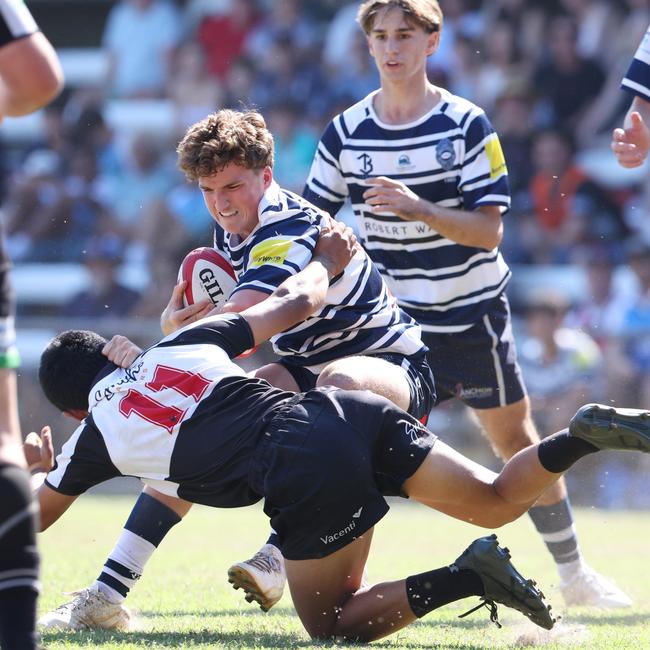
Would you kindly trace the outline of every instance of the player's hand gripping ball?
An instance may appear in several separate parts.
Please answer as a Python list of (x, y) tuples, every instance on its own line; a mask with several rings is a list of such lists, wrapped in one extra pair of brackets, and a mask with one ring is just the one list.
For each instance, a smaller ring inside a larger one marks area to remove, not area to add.
[(187, 285), (183, 293), (184, 306), (191, 305), (202, 300), (209, 300), (217, 307), (226, 302), (236, 285), (236, 277), (230, 262), (217, 250), (207, 247), (199, 247), (189, 252), (181, 263), (178, 274), (178, 281), (186, 281)]

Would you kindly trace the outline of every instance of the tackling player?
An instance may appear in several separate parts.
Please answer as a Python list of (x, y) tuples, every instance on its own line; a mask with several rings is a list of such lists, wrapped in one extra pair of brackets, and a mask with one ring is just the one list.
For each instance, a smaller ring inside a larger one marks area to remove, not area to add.
[[(37, 647), (35, 631), (36, 603), (38, 591), (38, 564), (33, 517), (34, 509), (22, 451), (16, 391), (15, 369), (20, 362), (15, 343), (13, 303), (9, 274), (10, 263), (5, 252), (2, 226), (0, 222), (0, 647), (7, 650), (31, 650)], [(0, 117), (25, 115), (45, 105), (59, 93), (64, 82), (58, 59), (50, 43), (40, 31), (24, 3), (19, 0), (0, 0)]]
[(627, 168), (639, 167), (646, 159), (650, 146), (650, 80), (650, 27), (649, 27), (622, 82), (622, 87), (634, 94), (634, 98), (625, 118), (623, 128), (615, 128), (612, 135), (611, 148), (617, 158), (620, 165)]
[[(439, 400), (457, 397), (473, 409), (497, 452), (505, 459), (539, 440), (518, 363), (505, 289), (511, 274), (498, 248), (503, 232), (502, 214), (510, 205), (506, 166), (499, 140), (482, 108), (427, 81), (427, 58), (437, 52), (444, 19), (437, 0), (367, 0), (359, 7), (358, 18), (380, 75), (381, 87), (331, 121), (321, 139), (304, 192), (306, 199), (335, 216), (348, 197), (356, 214), (363, 243), (402, 308), (421, 324)], [(563, 595), (568, 605), (629, 606), (630, 598), (590, 568), (582, 558), (564, 482), (558, 481), (543, 495), (529, 514), (555, 560), (560, 576)]]
[[(479, 596), (497, 622), (496, 602), (518, 609), (537, 625), (549, 629), (555, 624), (541, 593), (511, 566), (508, 551), (498, 546), (495, 535), (474, 541), (452, 564), (403, 579), (360, 588), (375, 524), (387, 513), (386, 495), (409, 497), (453, 517), (485, 527), (498, 527), (518, 517), (579, 458), (605, 448), (650, 451), (649, 412), (588, 405), (579, 410), (567, 429), (514, 455), (498, 475), (463, 457), (435, 437), (415, 419), (386, 399), (366, 391), (347, 391), (327, 387), (296, 394), (274, 388), (264, 380), (248, 376), (230, 359), (324, 307), (328, 284), (338, 273), (336, 267), (316, 256), (306, 269), (311, 280), (298, 286), (295, 275), (285, 280), (269, 298), (237, 314), (214, 315), (189, 325), (145, 351), (128, 369), (117, 368), (101, 354), (106, 341), (90, 331), (68, 331), (54, 338), (42, 355), (39, 376), (45, 395), (58, 408), (82, 421), (51, 468), (51, 446), (46, 444), (38, 454), (45, 481), (38, 490), (43, 531), (56, 521), (87, 488), (117, 476), (137, 476), (163, 493), (214, 507), (240, 507), (264, 500), (264, 508), (278, 534), (286, 560), (287, 576), (296, 610), (307, 632), (314, 638), (370, 641), (390, 634), (443, 605), (473, 595)], [(25, 451), (31, 461), (38, 450), (36, 443)]]

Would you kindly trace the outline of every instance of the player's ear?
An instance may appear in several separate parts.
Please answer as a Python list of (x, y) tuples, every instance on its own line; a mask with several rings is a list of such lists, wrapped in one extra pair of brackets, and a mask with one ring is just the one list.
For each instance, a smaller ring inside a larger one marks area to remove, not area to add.
[(429, 34), (427, 41), (427, 45), (426, 54), (428, 56), (432, 55), (433, 53), (437, 51), (440, 41), (440, 31), (436, 31)]
[(271, 184), (273, 180), (273, 172), (271, 167), (267, 166), (263, 169), (264, 190), (268, 189), (268, 188)]
[(79, 409), (72, 409), (63, 411), (63, 414), (68, 416), (78, 421), (82, 421), (88, 414), (88, 411)]

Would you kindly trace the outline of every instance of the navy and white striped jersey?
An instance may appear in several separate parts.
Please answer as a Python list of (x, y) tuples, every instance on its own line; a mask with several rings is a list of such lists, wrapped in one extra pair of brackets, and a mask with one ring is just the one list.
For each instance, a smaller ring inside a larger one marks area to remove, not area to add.
[(22, 0), (0, 0), (0, 47), (16, 40), (32, 34), (38, 31), (38, 27), (31, 14), (25, 4)]
[[(389, 352), (409, 355), (426, 351), (418, 324), (399, 307), (387, 288), (380, 274), (364, 251), (359, 250), (340, 276), (332, 279), (326, 297), (326, 303), (322, 310), (301, 323), (271, 338), (275, 352), (296, 365), (307, 366), (315, 372), (331, 361), (345, 356)], [(215, 227), (215, 246), (230, 258), (239, 282), (234, 292), (250, 289), (270, 294), (286, 279), (306, 267), (310, 260), (326, 215), (299, 196), (281, 188), (274, 181), (259, 204), (259, 224), (245, 240), (224, 232), (219, 226)]]
[(650, 101), (650, 26), (637, 50), (626, 75), (622, 82), (622, 87), (634, 93), (647, 101)]
[(94, 485), (116, 476), (135, 476), (166, 494), (217, 507), (237, 507), (254, 503), (262, 497), (249, 487), (248, 477), (252, 455), (264, 428), (276, 407), (295, 395), (273, 388), (263, 380), (247, 377), (244, 371), (229, 359), (253, 346), (253, 336), (244, 318), (237, 314), (226, 314), (204, 319), (178, 331), (147, 350), (126, 370), (109, 364), (96, 380), (89, 395), (90, 414), (64, 445), (45, 482), (53, 489), (66, 495), (79, 495)]
[(498, 205), (504, 212), (510, 205), (507, 172), (499, 140), (484, 112), (470, 102), (439, 88), (442, 100), (424, 116), (408, 124), (383, 124), (373, 109), (374, 92), (333, 119), (322, 136), (304, 192), (305, 198), (333, 215), (350, 198), (365, 247), (401, 306), (419, 321), (425, 331), (449, 332), (467, 330), (486, 313), (509, 279), (510, 272), (498, 249), (488, 250), (460, 245), (440, 235), (422, 222), (406, 221), (390, 213), (374, 214), (368, 211), (362, 197), (368, 178), (382, 176), (403, 182), (420, 197), (445, 207), (470, 210), (487, 205)]

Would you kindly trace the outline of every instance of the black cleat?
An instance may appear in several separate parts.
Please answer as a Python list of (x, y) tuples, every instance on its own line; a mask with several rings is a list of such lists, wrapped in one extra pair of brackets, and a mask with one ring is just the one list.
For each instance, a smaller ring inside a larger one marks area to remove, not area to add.
[(484, 606), (490, 609), (490, 618), (499, 627), (497, 611), (497, 603), (518, 610), (534, 623), (545, 629), (551, 629), (556, 620), (550, 613), (550, 606), (546, 605), (543, 593), (536, 588), (534, 581), (525, 579), (515, 568), (510, 561), (509, 550), (498, 545), (497, 536), (493, 535), (475, 540), (453, 564), (459, 568), (471, 569), (479, 575), (484, 587), (481, 605), (460, 616), (465, 616)]
[(599, 449), (639, 451), (646, 453), (650, 452), (650, 411), (626, 408), (615, 408), (610, 406), (598, 404), (588, 404), (581, 407), (573, 417), (569, 425), (569, 431), (571, 435), (582, 439), (590, 443)]

